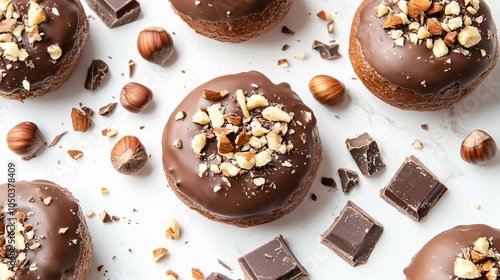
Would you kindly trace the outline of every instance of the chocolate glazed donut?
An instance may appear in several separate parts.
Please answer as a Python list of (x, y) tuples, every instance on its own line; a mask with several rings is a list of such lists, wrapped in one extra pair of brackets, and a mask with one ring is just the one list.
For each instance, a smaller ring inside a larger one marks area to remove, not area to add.
[[(497, 31), (492, 13), (485, 1), (477, 2), (477, 7), (472, 2), (465, 6), (464, 0), (452, 1), (454, 8), (443, 6), (442, 1), (419, 0), (430, 4), (429, 8), (422, 11), (414, 8), (415, 0), (406, 1), (407, 7), (391, 4), (383, 4), (389, 11), (380, 8), (382, 0), (364, 0), (355, 13), (351, 29), (349, 53), (354, 70), (366, 87), (376, 96), (390, 105), (407, 110), (431, 111), (446, 108), (459, 101), (472, 92), (491, 71), (496, 64), (499, 51)], [(466, 33), (473, 37), (479, 33), (480, 41), (471, 46), (466, 42)], [(467, 29), (471, 32), (461, 32)]]
[(322, 149), (314, 115), (286, 83), (274, 84), (261, 73), (254, 71), (218, 77), (194, 89), (180, 104), (169, 119), (163, 132), (163, 165), (169, 185), (178, 197), (187, 205), (210, 219), (243, 227), (266, 223), (279, 218), (298, 206), (310, 188), (322, 157)]
[[(5, 228), (1, 235), (2, 247), (6, 254), (0, 263), (2, 273), (11, 273), (11, 275), (2, 275), (6, 280), (10, 276), (17, 280), (33, 280), (37, 279), (64, 280), (79, 280), (86, 279), (92, 262), (92, 246), (91, 237), (83, 214), (76, 200), (69, 191), (51, 182), (42, 180), (27, 182), (25, 181), (0, 185), (0, 200), (2, 212), (1, 220)], [(8, 198), (13, 198), (15, 202), (8, 200)], [(15, 268), (11, 266), (15, 262)], [(17, 208), (13, 205), (17, 204)], [(11, 271), (15, 269), (15, 273)]]
[(268, 31), (277, 25), (286, 15), (293, 4), (293, 0), (206, 0), (198, 1), (170, 0), (173, 9), (188, 25), (198, 33), (209, 38), (215, 39), (219, 41), (236, 43), (248, 40), (258, 36)]

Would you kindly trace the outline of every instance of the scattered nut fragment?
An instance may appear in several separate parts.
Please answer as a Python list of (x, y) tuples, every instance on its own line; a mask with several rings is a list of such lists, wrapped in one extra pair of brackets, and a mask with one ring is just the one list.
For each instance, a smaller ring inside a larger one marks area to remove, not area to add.
[(486, 255), (488, 252), (489, 247), (490, 245), (488, 240), (484, 237), (479, 237), (474, 243), (474, 247), (473, 249), (482, 254)]
[(166, 272), (167, 280), (175, 280), (179, 278), (179, 275), (178, 274), (171, 270), (167, 270)]
[(112, 222), (111, 216), (105, 211), (103, 210), (101, 214), (99, 216), (100, 220), (104, 223), (107, 223)]
[(288, 62), (288, 60), (283, 58), (284, 59), (279, 59), (277, 63), (279, 67), (285, 68), (283, 67), (288, 67), (290, 66)]
[(61, 235), (63, 235), (67, 232), (68, 228), (69, 227), (64, 227), (66, 228), (59, 228), (58, 234), (59, 233)]
[(458, 35), (458, 40), (460, 44), (466, 48), (469, 48), (476, 45), (477, 44), (481, 41), (481, 35), (479, 32), (478, 28), (471, 26), (467, 26), (463, 29), (462, 29)]
[(416, 139), (411, 143), (413, 144), (411, 144), (413, 148), (417, 149), (421, 149), (423, 148), (423, 144), (417, 139)]
[(327, 21), (331, 19), (331, 14), (327, 12), (324, 10), (320, 10), (320, 11), (316, 13), (317, 17), (321, 19), (322, 20)]
[(174, 52), (174, 44), (172, 38), (168, 32), (164, 29), (160, 27), (155, 26), (151, 26), (141, 31), (138, 36), (137, 43), (137, 48), (141, 56), (145, 59), (161, 66), (164, 66), (172, 56)]
[(131, 58), (128, 63), (129, 71), (129, 77), (132, 77), (135, 71), (135, 67), (136, 65), (135, 63)]
[(199, 134), (194, 137), (193, 138), (191, 142), (191, 147), (197, 156), (198, 155), (199, 155), (205, 146), (206, 144), (206, 136), (203, 134)]
[(53, 197), (49, 196), (43, 199), (43, 201), (44, 205), (48, 205), (46, 206), (50, 205), (50, 204), (52, 200), (52, 198)]
[(329, 106), (333, 106), (340, 103), (344, 99), (345, 93), (344, 85), (341, 82), (334, 78), (326, 75), (317, 75), (310, 80), (309, 85), (309, 89), (315, 99), (322, 104)]
[(69, 156), (75, 160), (77, 160), (83, 156), (83, 152), (79, 150), (68, 150), (67, 152)]
[(192, 277), (196, 280), (203, 280), (203, 273), (197, 268), (192, 268)]
[(48, 52), (50, 57), (52, 60), (56, 60), (60, 58), (62, 55), (62, 50), (60, 46), (56, 44), (52, 44), (47, 48), (47, 52)]
[(169, 239), (174, 240), (179, 239), (180, 235), (180, 226), (178, 222), (175, 218), (169, 218), (168, 220), (163, 223), (163, 225), (166, 230), (166, 237)]
[(153, 96), (152, 91), (147, 87), (139, 83), (134, 82), (130, 82), (123, 87), (120, 94), (120, 102), (123, 107), (127, 110), (133, 113), (137, 113), (142, 111), (149, 106), (152, 100)]
[(28, 28), (46, 21), (47, 18), (46, 14), (44, 10), (38, 3), (34, 1), (30, 1), (29, 3), (28, 18)]
[(64, 135), (68, 132), (66, 131), (63, 132), (55, 136), (53, 140), (52, 140), (48, 146), (48, 147), (52, 147), (55, 146), (62, 137)]
[(481, 276), (481, 273), (474, 263), (472, 261), (463, 259), (464, 258), (457, 258), (455, 259), (454, 268), (454, 274), (455, 276), (467, 279), (473, 279), (477, 278)]
[(473, 130), (463, 141), (461, 147), (460, 154), (463, 160), (469, 163), (474, 164), (485, 164), (492, 160), (496, 154), (497, 148), (496, 143), (492, 137), (489, 134), (482, 130)]
[(108, 188), (101, 187), (100, 190), (102, 195), (106, 195), (110, 193), (109, 192)]
[(155, 263), (159, 261), (161, 259), (167, 255), (168, 251), (166, 248), (163, 248), (161, 247), (156, 249), (152, 251), (153, 255), (153, 260)]
[(182, 111), (178, 111), (175, 116), (175, 120), (181, 120), (185, 118), (186, 116), (186, 112)]
[(28, 160), (34, 157), (36, 153), (44, 144), (44, 140), (40, 130), (37, 125), (31, 122), (21, 122), (12, 128), (7, 134), (6, 140), (9, 149), (16, 154), (22, 157), (23, 160)]
[(117, 142), (111, 151), (110, 157), (112, 165), (117, 171), (125, 175), (134, 175), (140, 172), (145, 166), (148, 160), (148, 156), (146, 150), (144, 146), (138, 138), (134, 136), (124, 136)]
[(216, 101), (223, 98), (227, 95), (229, 94), (229, 92), (224, 90), (225, 91), (215, 91), (208, 89), (204, 89), (203, 92), (203, 97), (208, 100), (212, 101)]
[(118, 133), (118, 131), (114, 128), (105, 128), (105, 129), (101, 131), (101, 133), (103, 136), (112, 137), (116, 136)]
[(275, 106), (268, 106), (262, 111), (262, 115), (266, 120), (273, 121), (277, 121), (290, 122), (292, 118), (288, 113), (279, 108)]
[(83, 112), (75, 108), (72, 108), (71, 115), (73, 129), (76, 131), (85, 132), (91, 127), (91, 120), (89, 116)]
[(87, 217), (91, 218), (95, 216), (95, 212), (91, 210), (88, 210), (85, 214)]

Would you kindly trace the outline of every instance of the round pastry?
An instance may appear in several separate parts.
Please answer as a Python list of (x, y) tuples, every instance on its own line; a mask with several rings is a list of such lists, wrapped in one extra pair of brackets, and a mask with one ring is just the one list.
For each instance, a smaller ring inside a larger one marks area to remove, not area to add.
[(248, 40), (258, 36), (268, 31), (277, 25), (286, 15), (292, 6), (293, 0), (261, 0), (239, 1), (226, 0), (214, 1), (200, 1), (170, 0), (172, 6), (175, 12), (193, 29), (198, 33), (209, 38), (215, 39), (219, 41), (236, 43)]
[(406, 110), (432, 111), (446, 108), (462, 99), (474, 90), (495, 66), (499, 53), (497, 29), (491, 12), (486, 2), (477, 0), (457, 0), (449, 1), (427, 0), (394, 1), (372, 0), (364, 0), (356, 11), (351, 28), (349, 54), (354, 70), (366, 87), (376, 96), (390, 105)]
[(69, 78), (78, 63), (87, 40), (89, 30), (88, 23), (84, 10), (79, 0), (44, 0), (40, 1), (20, 0), (6, 0), (6, 5), (0, 5), (0, 12), (5, 16), (0, 25), (0, 47), (2, 51), (0, 58), (0, 95), (10, 99), (16, 99), (22, 101), (28, 98), (34, 98), (56, 90)]
[(24, 280), (32, 279), (75, 280), (86, 279), (92, 262), (92, 246), (91, 237), (83, 214), (76, 200), (69, 191), (51, 182), (42, 180), (28, 182), (24, 181), (0, 185), (1, 222), (3, 231), (0, 239), (6, 252), (4, 257), (0, 256), (0, 278)]
[(169, 185), (175, 193), (186, 205), (212, 220), (243, 227), (258, 225), (275, 220), (290, 212), (300, 204), (310, 188), (322, 157), (322, 148), (314, 114), (291, 89), (288, 83), (273, 84), (269, 79), (259, 72), (251, 71), (216, 78), (194, 89), (180, 104), (168, 120), (163, 133), (163, 165)]
[(498, 273), (500, 266), (500, 230), (483, 224), (476, 224), (472, 225), (462, 225), (443, 232), (431, 239), (414, 257), (408, 267), (403, 270), (407, 280), (427, 280), (470, 279), (498, 279)]

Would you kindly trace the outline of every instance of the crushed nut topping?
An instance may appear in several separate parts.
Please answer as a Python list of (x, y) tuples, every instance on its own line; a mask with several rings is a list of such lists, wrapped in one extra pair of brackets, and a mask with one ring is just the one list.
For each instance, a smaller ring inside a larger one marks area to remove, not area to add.
[(499, 279), (500, 259), (500, 255), (496, 249), (492, 247), (493, 243), (493, 238), (481, 237), (474, 242), (473, 246), (466, 248), (462, 248), (462, 251), (455, 260), (454, 265), (454, 279), (478, 279), (484, 277), (488, 280), (495, 280)]
[[(375, 13), (377, 17), (385, 20), (382, 27), (387, 30), (388, 36), (394, 40), (394, 45), (402, 47), (407, 43), (418, 45), (424, 44), (432, 53), (434, 57), (442, 57), (448, 55), (451, 51), (461, 53), (466, 56), (470, 55), (470, 49), (476, 50), (474, 47), (483, 39), (488, 39), (486, 34), (481, 34), (478, 28), (485, 20), (484, 16), (478, 14), (480, 7), (480, 0), (466, 0), (464, 5), (454, 0), (383, 0), (375, 9)], [(477, 49), (477, 51), (485, 51)]]

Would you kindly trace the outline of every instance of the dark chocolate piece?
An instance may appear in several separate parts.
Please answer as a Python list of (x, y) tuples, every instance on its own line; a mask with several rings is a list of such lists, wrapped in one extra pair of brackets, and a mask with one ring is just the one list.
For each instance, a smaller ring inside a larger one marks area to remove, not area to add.
[(381, 190), (380, 194), (382, 198), (401, 212), (410, 218), (418, 222), (427, 215), (430, 210), (447, 190), (447, 188), (413, 155), (412, 155), (407, 158), (386, 187)]
[(103, 61), (99, 59), (95, 59), (97, 60), (92, 60), (91, 64), (88, 69), (85, 84), (84, 86), (86, 89), (93, 90), (97, 89), (101, 83), (101, 82), (106, 76), (108, 72), (108, 65)]
[(338, 51), (339, 47), (339, 44), (334, 44), (328, 45), (321, 42), (317, 40), (316, 39), (313, 43), (312, 48), (319, 52), (321, 57), (322, 58), (326, 60), (331, 60), (337, 58), (341, 56)]
[(352, 266), (355, 266), (366, 262), (383, 232), (383, 226), (351, 201), (348, 201), (346, 205), (334, 222), (322, 235), (322, 243), (331, 249)]
[(245, 275), (245, 279), (250, 280), (279, 279), (285, 280), (290, 279), (309, 279), (307, 271), (302, 267), (288, 247), (281, 234), (274, 239), (251, 252), (239, 258), (238, 261)]
[(352, 187), (356, 186), (358, 183), (358, 176), (357, 172), (354, 171), (349, 169), (344, 168), (340, 168), (339, 167), (338, 172), (340, 179), (343, 193), (347, 193), (350, 191)]
[(207, 280), (232, 280), (232, 279), (220, 273), (214, 272), (210, 274), (206, 279)]
[(368, 176), (372, 176), (376, 174), (386, 166), (382, 160), (378, 146), (374, 139), (366, 132), (357, 137), (346, 140), (346, 145), (353, 158), (360, 170), (363, 175)]
[(283, 26), (281, 30), (282, 33), (288, 34), (292, 35), (296, 33), (290, 29), (286, 26)]
[(99, 115), (106, 117), (110, 115), (113, 111), (115, 108), (117, 104), (117, 102), (112, 102), (114, 103), (110, 103), (104, 106), (99, 109)]
[(106, 25), (111, 28), (117, 27), (131, 22), (137, 20), (141, 11), (140, 4), (135, 0), (87, 0), (89, 7), (92, 8)]
[(334, 179), (333, 178), (323, 177), (321, 178), (321, 182), (324, 186), (333, 187), (331, 188), (336, 188), (336, 183)]

